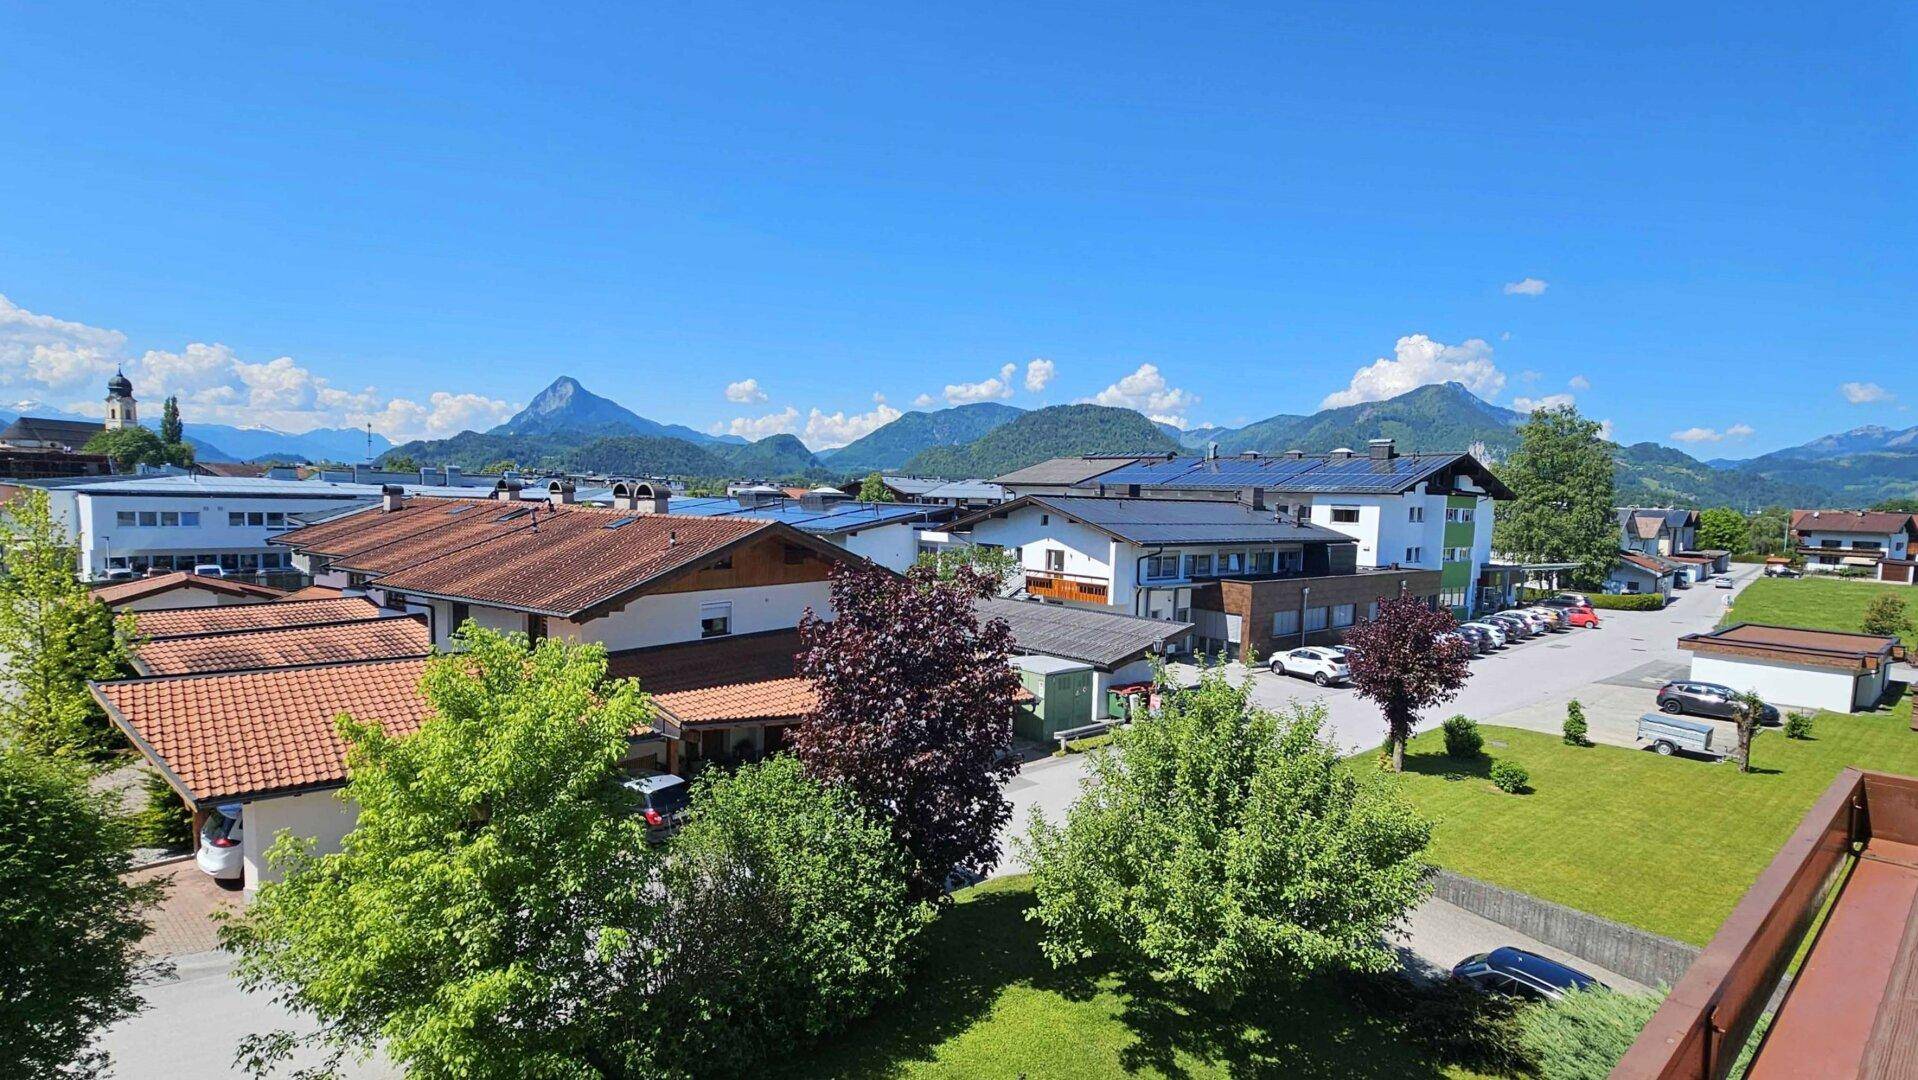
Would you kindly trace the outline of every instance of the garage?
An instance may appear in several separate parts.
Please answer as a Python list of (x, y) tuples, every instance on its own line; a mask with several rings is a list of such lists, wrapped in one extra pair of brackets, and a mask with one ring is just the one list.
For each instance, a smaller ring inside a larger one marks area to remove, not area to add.
[(1836, 712), (1852, 712), (1875, 707), (1887, 691), (1892, 666), (1904, 659), (1904, 649), (1895, 637), (1740, 622), (1708, 633), (1687, 635), (1679, 639), (1679, 647), (1691, 653), (1690, 677), (1695, 681), (1719, 683), (1740, 691), (1753, 691), (1773, 705), (1813, 708)]

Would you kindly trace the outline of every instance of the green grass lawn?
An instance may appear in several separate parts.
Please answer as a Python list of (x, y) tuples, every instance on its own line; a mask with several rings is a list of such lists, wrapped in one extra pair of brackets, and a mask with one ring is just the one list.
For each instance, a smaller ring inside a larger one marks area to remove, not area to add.
[(1187, 1007), (1157, 984), (1127, 984), (1115, 977), (1053, 969), (1039, 952), (1039, 926), (1023, 917), (1033, 901), (1028, 878), (1010, 876), (966, 891), (928, 932), (927, 953), (910, 993), (814, 1051), (789, 1056), (780, 1075), (885, 1078), (1069, 1077), (1074, 1078), (1297, 1076), (1377, 1077), (1473, 1077), (1471, 1070), (1432, 1062), (1430, 1052), (1407, 1041), (1394, 1018), (1361, 1008), (1346, 982), (1331, 980), (1261, 997), (1222, 1017)]
[[(1402, 786), (1407, 796), (1437, 823), (1430, 857), (1451, 870), (1696, 944), (1704, 944), (1839, 770), (1848, 765), (1918, 775), (1918, 732), (1909, 731), (1911, 697), (1875, 713), (1818, 716), (1813, 741), (1790, 740), (1770, 728), (1754, 744), (1755, 773), (1741, 774), (1734, 766), (1606, 746), (1568, 747), (1555, 735), (1485, 726), (1487, 757), (1471, 764), (1446, 758), (1438, 731), (1416, 737), (1409, 746)], [(1500, 793), (1485, 777), (1492, 759), (1516, 759), (1531, 772), (1531, 795)], [(1370, 767), (1370, 753), (1353, 760)]]
[[(1906, 599), (1908, 606), (1918, 610), (1918, 588), (1852, 579), (1822, 578), (1810, 575), (1801, 579), (1760, 578), (1739, 593), (1728, 616), (1727, 622), (1752, 622), (1810, 628), (1860, 632), (1865, 609), (1874, 598), (1888, 594)], [(1918, 645), (1918, 637), (1909, 631), (1902, 636), (1906, 645)]]

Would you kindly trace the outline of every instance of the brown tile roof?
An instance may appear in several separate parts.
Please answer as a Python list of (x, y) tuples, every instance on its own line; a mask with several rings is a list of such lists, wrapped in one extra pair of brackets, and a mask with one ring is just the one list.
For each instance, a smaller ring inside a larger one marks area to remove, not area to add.
[(1875, 671), (1882, 663), (1902, 658), (1903, 651), (1898, 638), (1874, 635), (1749, 623), (1740, 623), (1705, 633), (1685, 635), (1679, 639), (1679, 647), (1688, 651), (1750, 656), (1818, 666)]
[(796, 657), (803, 647), (797, 629), (703, 640), (609, 654), (608, 676), (636, 678), (666, 719), (682, 725), (749, 720), (796, 718), (812, 710), (816, 700), (810, 681), (795, 675)]
[(405, 500), (399, 509), (387, 513), (376, 505), (276, 535), (269, 542), (341, 560), (389, 544), (450, 529), (464, 531), (482, 523), (490, 523), (521, 505), (482, 498), (465, 499), (418, 497)]
[(280, 600), (293, 602), (316, 599), (338, 599), (344, 594), (341, 588), (317, 585), (309, 585), (286, 594)]
[(172, 675), (285, 667), (352, 661), (424, 656), (431, 652), (430, 635), (423, 619), (404, 617), (388, 617), (361, 621), (265, 630), (245, 630), (153, 641), (137, 646), (134, 664), (146, 675)]
[(1918, 536), (1918, 520), (1909, 514), (1873, 511), (1829, 510), (1793, 510), (1791, 517), (1791, 528), (1795, 531), (1810, 531), (1873, 535), (1886, 535), (1903, 531)]
[(230, 799), (342, 784), (345, 779), (344, 746), (334, 722), (342, 714), (379, 724), (390, 735), (405, 735), (417, 730), (430, 710), (417, 688), (427, 660), (405, 659), (221, 674), (137, 679), (95, 684), (92, 691), (111, 716), (202, 807)]
[(223, 595), (267, 600), (281, 598), (286, 594), (281, 590), (244, 582), (178, 571), (170, 573), (104, 585), (93, 590), (93, 597), (110, 606), (130, 602), (183, 588), (195, 588)]
[(1649, 515), (1642, 514), (1633, 516), (1632, 523), (1635, 535), (1639, 539), (1653, 539), (1657, 537), (1664, 526), (1665, 522), (1663, 515)]
[(392, 536), (389, 529), (375, 534), (384, 538), (373, 544), (363, 543), (333, 560), (336, 567), (373, 574), (390, 573), (512, 534), (550, 528), (556, 518), (582, 512), (594, 512), (597, 508), (569, 505), (557, 508), (535, 503), (506, 504), (492, 499), (469, 503), (465, 509), (454, 506), (432, 510), (432, 516), (441, 520), (424, 522), (404, 536)]
[(376, 617), (382, 609), (362, 597), (339, 598), (214, 607), (159, 609), (135, 613), (138, 637), (147, 640), (249, 629), (260, 629), (331, 623)]
[(1653, 557), (1641, 553), (1626, 551), (1620, 551), (1620, 558), (1625, 561), (1657, 575), (1667, 574), (1671, 572), (1671, 568), (1661, 563)]
[[(570, 617), (632, 591), (664, 575), (690, 567), (764, 530), (784, 533), (789, 543), (815, 550), (838, 551), (795, 530), (760, 520), (741, 518), (705, 518), (658, 515), (622, 515), (615, 511), (575, 507), (565, 514), (542, 514), (538, 529), (525, 529), (397, 570), (377, 581), (384, 588)], [(609, 523), (625, 521), (619, 528), (608, 528)]]

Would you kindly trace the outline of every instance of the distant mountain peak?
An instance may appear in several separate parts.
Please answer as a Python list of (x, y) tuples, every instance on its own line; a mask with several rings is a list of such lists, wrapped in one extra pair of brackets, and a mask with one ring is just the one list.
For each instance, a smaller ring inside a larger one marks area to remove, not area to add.
[(569, 375), (561, 375), (534, 397), (524, 409), (487, 433), (502, 435), (637, 435), (680, 438), (699, 445), (723, 441), (710, 435), (676, 424), (664, 424), (641, 416), (611, 400), (592, 393), (577, 379)]

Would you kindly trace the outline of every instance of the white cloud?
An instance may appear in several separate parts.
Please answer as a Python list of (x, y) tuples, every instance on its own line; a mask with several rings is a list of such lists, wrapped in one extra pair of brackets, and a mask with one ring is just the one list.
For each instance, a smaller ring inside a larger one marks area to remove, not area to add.
[(1540, 296), (1549, 288), (1549, 283), (1541, 279), (1529, 276), (1515, 282), (1509, 282), (1503, 285), (1502, 290), (1505, 295)]
[(1014, 392), (1012, 383), (1017, 370), (1016, 365), (1008, 363), (1002, 366), (998, 376), (974, 383), (947, 384), (944, 389), (944, 396), (949, 405), (954, 405), (1011, 398)]
[(1519, 372), (1516, 377), (1521, 383), (1530, 384), (1537, 382), (1542, 376), (1538, 371), (1530, 369), (1524, 369)]
[(729, 383), (724, 390), (725, 399), (735, 403), (748, 404), (767, 401), (768, 396), (761, 388), (756, 378), (750, 378), (743, 380)]
[(1568, 387), (1573, 390), (1578, 391), (1585, 391), (1591, 389), (1591, 383), (1584, 375), (1576, 375), (1568, 381)]
[(816, 450), (842, 446), (866, 435), (901, 416), (901, 411), (888, 405), (883, 395), (873, 394), (874, 408), (868, 412), (849, 415), (843, 412), (827, 414), (817, 408), (810, 409), (802, 438), (808, 447)]
[(1054, 379), (1056, 372), (1056, 365), (1051, 359), (1035, 358), (1027, 364), (1024, 382), (1026, 390), (1033, 393), (1042, 392)]
[(728, 421), (717, 422), (709, 429), (712, 434), (731, 434), (754, 442), (775, 434), (793, 433), (798, 426), (799, 414), (796, 408), (788, 406), (779, 411), (757, 417), (738, 417)]
[(154, 406), (167, 396), (179, 396), (184, 418), (191, 423), (218, 423), (299, 433), (318, 427), (362, 427), (370, 422), (376, 431), (396, 440), (452, 434), (467, 427), (489, 428), (512, 414), (518, 406), (476, 394), (432, 393), (425, 404), (407, 398), (388, 398), (372, 387), (343, 389), (284, 355), (264, 362), (249, 362), (221, 343), (192, 342), (176, 351), (151, 349), (134, 356), (123, 333), (31, 312), (0, 296), (0, 385), (20, 385), (40, 391), (62, 409), (84, 415), (102, 414), (101, 383), (118, 367), (134, 382), (136, 396)]
[(1549, 409), (1575, 405), (1575, 397), (1568, 393), (1555, 393), (1536, 398), (1521, 396), (1512, 399), (1511, 407), (1518, 412), (1528, 413), (1542, 409)]
[(1896, 396), (1875, 382), (1863, 382), (1851, 381), (1840, 384), (1839, 391), (1848, 403), (1856, 405), (1888, 401)]
[(1154, 421), (1183, 428), (1189, 424), (1184, 414), (1202, 399), (1183, 389), (1170, 386), (1155, 364), (1146, 363), (1095, 395), (1080, 402), (1116, 407), (1131, 408), (1144, 414)]
[(1605, 419), (1600, 421), (1600, 428), (1598, 434), (1600, 438), (1609, 441), (1614, 440), (1614, 422), (1610, 419)]
[(1743, 439), (1755, 433), (1755, 429), (1740, 421), (1720, 430), (1704, 427), (1694, 427), (1674, 432), (1669, 437), (1674, 441), (1686, 443), (1719, 442), (1729, 439)]
[(1506, 377), (1491, 361), (1492, 347), (1482, 339), (1473, 338), (1456, 345), (1447, 345), (1422, 334), (1411, 334), (1396, 340), (1393, 358), (1381, 358), (1354, 373), (1349, 388), (1326, 396), (1319, 407), (1331, 408), (1390, 398), (1427, 384), (1456, 381), (1481, 397), (1492, 397), (1504, 388)]
[(937, 403), (935, 398), (930, 393), (921, 393), (914, 398), (911, 404), (916, 409), (923, 410), (933, 408)]

